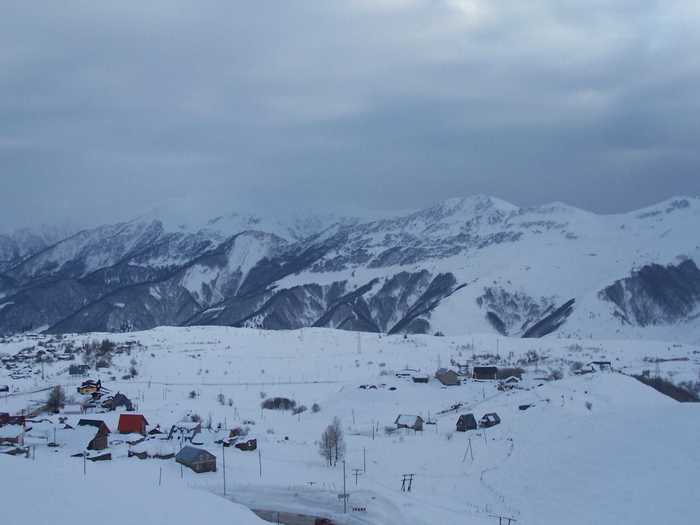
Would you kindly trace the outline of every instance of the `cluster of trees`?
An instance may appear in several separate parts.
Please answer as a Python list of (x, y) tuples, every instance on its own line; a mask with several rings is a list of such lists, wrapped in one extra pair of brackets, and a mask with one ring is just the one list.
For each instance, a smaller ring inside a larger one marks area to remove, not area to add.
[(330, 425), (324, 430), (319, 443), (319, 453), (325, 460), (329, 466), (334, 466), (344, 457), (345, 451), (345, 445), (342, 427), (339, 418), (335, 417)]
[(83, 362), (92, 368), (106, 368), (112, 366), (112, 355), (116, 347), (115, 343), (107, 339), (100, 341), (94, 340), (84, 344), (82, 348)]

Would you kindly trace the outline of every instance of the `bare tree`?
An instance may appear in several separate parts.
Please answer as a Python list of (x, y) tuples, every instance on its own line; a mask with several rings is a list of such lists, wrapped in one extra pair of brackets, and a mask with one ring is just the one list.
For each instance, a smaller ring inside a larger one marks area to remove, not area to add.
[(55, 385), (50, 391), (48, 396), (46, 405), (48, 410), (55, 413), (59, 412), (61, 407), (65, 405), (65, 394), (62, 387), (59, 385)]
[(343, 459), (345, 452), (345, 445), (342, 427), (339, 418), (335, 417), (330, 425), (323, 432), (319, 445), (319, 453), (327, 462), (329, 466), (335, 466), (339, 460)]

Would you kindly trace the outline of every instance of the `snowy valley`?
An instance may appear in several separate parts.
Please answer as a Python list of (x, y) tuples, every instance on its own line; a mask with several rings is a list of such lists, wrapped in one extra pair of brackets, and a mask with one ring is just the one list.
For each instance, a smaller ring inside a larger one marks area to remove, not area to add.
[[(632, 377), (660, 378), (692, 388), (699, 388), (700, 350), (697, 345), (649, 341), (508, 338), (486, 333), (463, 336), (387, 335), (318, 328), (273, 331), (227, 327), (164, 327), (142, 332), (59, 335), (24, 334), (5, 338), (0, 344), (0, 358), (12, 367), (0, 371), (0, 385), (8, 384), (8, 392), (0, 393), (0, 414), (26, 415), (20, 443), (4, 445), (3, 450), (20, 450), (16, 458), (0, 454), (0, 489), (11, 501), (29, 487), (41, 487), (52, 496), (36, 508), (9, 509), (9, 523), (70, 523), (66, 509), (97, 509), (104, 494), (110, 493), (149, 523), (185, 523), (195, 520), (264, 523), (250, 509), (269, 522), (312, 524), (498, 523), (499, 517), (527, 524), (683, 523), (697, 513), (698, 489), (693, 481), (700, 469), (697, 437), (700, 430), (699, 403), (680, 403)], [(340, 462), (330, 467), (319, 452), (323, 432), (337, 418), (345, 438)], [(199, 473), (181, 464), (177, 455), (186, 446), (206, 451), (214, 457), (216, 471)], [(97, 421), (110, 429), (104, 443), (88, 451), (96, 430), (85, 432), (80, 420)], [(67, 396), (56, 414), (45, 411), (47, 396), (58, 385)], [(99, 401), (76, 390), (98, 380), (106, 392)], [(133, 406), (104, 409), (101, 400), (117, 398), (117, 392), (128, 397)], [(124, 417), (144, 417), (143, 434), (123, 428)], [(493, 426), (477, 426), (484, 414), (497, 414), (500, 421)], [(459, 430), (460, 416), (473, 414), (476, 424)], [(290, 400), (289, 410), (275, 410), (275, 398)], [(0, 426), (3, 438), (19, 425)], [(105, 517), (105, 523), (117, 523), (121, 515)], [(110, 340), (109, 351), (100, 354), (104, 339)], [(499, 379), (492, 379), (489, 367), (497, 367)], [(348, 506), (343, 506), (343, 482)]]

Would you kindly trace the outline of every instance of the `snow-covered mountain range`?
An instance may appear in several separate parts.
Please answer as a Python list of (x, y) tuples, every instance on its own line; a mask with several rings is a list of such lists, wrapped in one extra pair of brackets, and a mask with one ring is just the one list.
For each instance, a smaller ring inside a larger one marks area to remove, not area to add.
[(678, 197), (639, 211), (615, 215), (598, 215), (558, 203), (523, 209), (493, 197), (475, 196), (444, 201), (426, 209), (376, 218), (340, 218), (328, 214), (273, 217), (243, 213), (226, 214), (192, 225), (151, 213), (131, 221), (84, 230), (66, 236), (57, 231), (25, 231), (0, 236), (0, 334), (41, 329), (56, 332), (116, 331), (151, 328), (160, 325), (227, 325), (280, 329), (317, 326), (390, 333), (441, 333), (496, 332), (511, 336), (540, 337), (544, 335), (609, 338), (649, 337), (696, 342), (700, 340), (700, 240), (696, 228), (700, 223), (700, 198)]

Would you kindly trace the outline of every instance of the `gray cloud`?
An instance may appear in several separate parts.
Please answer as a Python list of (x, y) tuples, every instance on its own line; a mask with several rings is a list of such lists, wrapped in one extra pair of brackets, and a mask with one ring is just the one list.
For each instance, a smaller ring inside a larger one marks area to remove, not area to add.
[(608, 0), (515, 2), (503, 0), (361, 0), (338, 2), (256, 0), (247, 2), (161, 0), (145, 3), (72, 1), (41, 8), (26, 2), (13, 2), (0, 19), (0, 218), (5, 227), (72, 217), (82, 223), (98, 223), (128, 217), (162, 201), (186, 198), (212, 210), (243, 205), (269, 210), (284, 207), (404, 209), (457, 195), (486, 192), (525, 206), (557, 200), (604, 212), (630, 209), (676, 194), (699, 194), (700, 70), (698, 63), (700, 9), (695, 1)]

